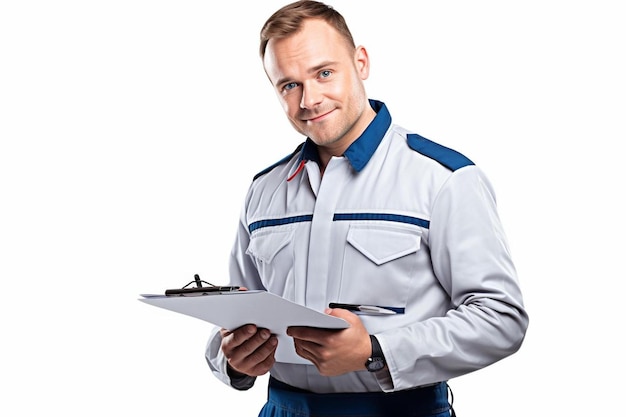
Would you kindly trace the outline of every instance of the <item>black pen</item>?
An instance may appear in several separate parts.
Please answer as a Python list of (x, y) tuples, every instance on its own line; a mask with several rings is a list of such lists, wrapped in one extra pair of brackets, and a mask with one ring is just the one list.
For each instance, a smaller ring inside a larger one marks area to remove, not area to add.
[(369, 305), (352, 304), (338, 303), (329, 303), (329, 308), (340, 308), (352, 311), (375, 315), (393, 315), (397, 313), (392, 310), (377, 306)]

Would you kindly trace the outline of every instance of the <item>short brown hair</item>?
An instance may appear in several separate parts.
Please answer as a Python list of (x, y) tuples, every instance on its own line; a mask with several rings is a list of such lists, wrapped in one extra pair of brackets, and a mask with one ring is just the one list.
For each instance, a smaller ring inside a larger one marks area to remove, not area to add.
[(275, 38), (281, 39), (297, 32), (301, 27), (304, 20), (313, 18), (322, 19), (337, 30), (346, 40), (350, 46), (354, 48), (355, 44), (351, 33), (342, 15), (331, 6), (325, 4), (317, 1), (307, 0), (300, 0), (287, 5), (277, 11), (266, 21), (260, 33), (260, 57), (264, 58), (267, 45), (270, 39)]

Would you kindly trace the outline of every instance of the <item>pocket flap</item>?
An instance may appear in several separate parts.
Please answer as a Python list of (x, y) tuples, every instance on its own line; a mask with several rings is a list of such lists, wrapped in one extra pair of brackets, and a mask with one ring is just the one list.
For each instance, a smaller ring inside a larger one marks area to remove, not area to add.
[(413, 230), (410, 231), (392, 227), (352, 226), (348, 233), (347, 241), (356, 249), (377, 265), (380, 265), (390, 261), (418, 251), (420, 247), (421, 237)]
[(259, 233), (253, 234), (249, 243), (246, 253), (266, 263), (270, 263), (278, 252), (290, 242), (292, 238), (292, 231), (273, 231), (268, 233)]

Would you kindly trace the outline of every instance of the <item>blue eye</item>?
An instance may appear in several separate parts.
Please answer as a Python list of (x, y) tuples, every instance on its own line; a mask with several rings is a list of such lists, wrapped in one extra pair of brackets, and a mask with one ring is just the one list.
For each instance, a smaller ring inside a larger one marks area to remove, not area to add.
[(294, 82), (292, 82), (287, 84), (282, 88), (287, 91), (292, 89), (296, 87), (297, 87), (298, 84)]
[(323, 78), (327, 78), (333, 73), (329, 70), (324, 70), (320, 72), (320, 77)]

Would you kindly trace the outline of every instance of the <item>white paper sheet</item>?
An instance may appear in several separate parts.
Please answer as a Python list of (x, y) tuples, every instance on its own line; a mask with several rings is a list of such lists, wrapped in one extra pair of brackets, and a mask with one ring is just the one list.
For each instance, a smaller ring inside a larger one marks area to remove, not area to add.
[(206, 321), (222, 328), (235, 329), (246, 324), (254, 324), (260, 327), (268, 329), (278, 337), (278, 345), (275, 357), (277, 361), (281, 362), (310, 364), (310, 362), (297, 355), (293, 346), (293, 339), (285, 334), (288, 326), (304, 326), (333, 329), (347, 328), (349, 325), (345, 320), (331, 316), (292, 302), (276, 295), (265, 291), (235, 291), (225, 293), (197, 296), (184, 296), (144, 295), (139, 300), (148, 304), (197, 318)]

